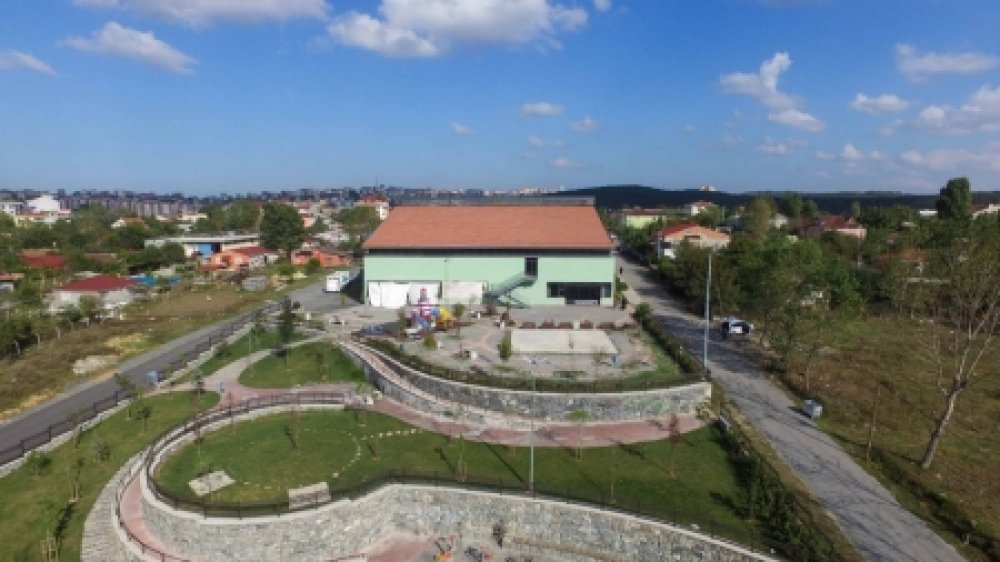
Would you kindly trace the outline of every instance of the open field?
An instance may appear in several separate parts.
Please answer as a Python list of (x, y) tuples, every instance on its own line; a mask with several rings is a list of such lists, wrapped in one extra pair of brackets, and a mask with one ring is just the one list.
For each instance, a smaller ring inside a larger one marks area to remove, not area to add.
[[(21, 357), (0, 359), (0, 417), (8, 416), (47, 399), (61, 391), (86, 379), (111, 376), (111, 369), (104, 369), (85, 375), (75, 375), (71, 369), (77, 360), (96, 355), (117, 355), (119, 361), (180, 337), (212, 322), (247, 310), (267, 300), (277, 298), (283, 294), (272, 291), (256, 292), (237, 291), (230, 287), (205, 286), (189, 290), (174, 290), (147, 304), (139, 304), (127, 310), (125, 320), (110, 320), (71, 330), (64, 330), (58, 340), (43, 340), (41, 344), (28, 348)], [(299, 281), (293, 289), (311, 281)]]
[[(893, 491), (900, 500), (957, 546), (961, 543), (967, 530), (1000, 537), (1000, 480), (996, 472), (1000, 464), (1000, 447), (996, 438), (1000, 431), (1000, 350), (996, 349), (981, 361), (979, 381), (962, 395), (931, 470), (923, 471), (918, 465), (932, 428), (943, 407), (944, 397), (937, 387), (935, 366), (929, 359), (925, 326), (911, 319), (871, 318), (837, 325), (831, 332), (829, 345), (821, 350), (814, 362), (810, 394), (824, 402), (824, 414), (818, 423), (839, 441), (868, 470)], [(866, 460), (866, 445), (877, 391), (880, 387), (871, 461)], [(798, 370), (787, 381), (794, 392), (804, 394), (804, 378)], [(983, 552), (962, 546), (961, 553), (974, 559), (984, 558)], [(1000, 558), (999, 544), (994, 555)]]
[[(40, 475), (34, 475), (28, 467), (23, 466), (0, 482), (0, 562), (42, 560), (40, 543), (47, 533), (53, 533), (61, 543), (60, 560), (79, 560), (84, 521), (101, 490), (127, 459), (134, 455), (160, 433), (197, 411), (214, 405), (219, 397), (211, 393), (204, 394), (199, 402), (188, 393), (178, 393), (144, 399), (151, 409), (144, 430), (143, 422), (135, 417), (129, 420), (125, 409), (80, 435), (79, 441), (70, 441), (49, 454), (52, 463)], [(73, 482), (79, 482), (79, 500), (74, 504), (68, 503)], [(105, 460), (99, 461), (103, 450), (108, 454)]]
[(272, 355), (252, 365), (240, 378), (240, 382), (246, 386), (254, 388), (292, 388), (299, 385), (332, 382), (367, 382), (364, 374), (339, 348), (328, 342), (312, 342), (287, 350), (287, 357)]
[[(168, 459), (158, 474), (158, 481), (177, 494), (196, 499), (187, 482), (209, 469), (225, 471), (238, 482), (215, 493), (213, 499), (227, 501), (287, 501), (287, 489), (327, 480), (333, 488), (354, 484), (385, 470), (437, 472), (445, 479), (456, 479), (463, 461), (470, 479), (506, 480), (509, 485), (527, 486), (529, 453), (526, 449), (486, 444), (420, 431), (390, 417), (368, 412), (359, 419), (354, 411), (300, 413), (298, 421), (289, 413), (274, 415), (228, 427), (205, 436), (202, 445), (190, 445)], [(583, 449), (582, 460), (577, 460), (575, 448), (536, 449), (536, 481), (539, 487), (610, 499), (613, 481), (615, 497), (625, 505), (656, 504), (740, 530), (750, 529), (731, 506), (739, 503), (743, 493), (725, 452), (711, 427), (686, 434), (675, 444), (663, 441), (631, 446)]]

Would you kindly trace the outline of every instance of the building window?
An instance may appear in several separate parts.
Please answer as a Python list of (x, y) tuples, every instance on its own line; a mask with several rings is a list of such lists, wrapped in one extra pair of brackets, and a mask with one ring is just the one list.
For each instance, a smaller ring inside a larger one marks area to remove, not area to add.
[(525, 266), (524, 273), (526, 276), (537, 277), (538, 273), (538, 257), (525, 257)]
[(548, 283), (547, 286), (548, 298), (560, 298), (565, 296), (565, 285), (562, 283)]

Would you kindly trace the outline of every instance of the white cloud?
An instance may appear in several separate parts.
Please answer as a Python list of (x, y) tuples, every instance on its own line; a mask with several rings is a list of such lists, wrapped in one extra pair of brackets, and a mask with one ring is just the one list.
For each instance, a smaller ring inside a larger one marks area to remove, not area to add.
[(798, 99), (778, 90), (778, 80), (781, 74), (790, 68), (792, 61), (788, 53), (778, 52), (771, 59), (763, 62), (757, 74), (740, 73), (738, 72), (720, 77), (720, 85), (725, 93), (747, 95), (771, 109), (767, 119), (777, 123), (812, 132), (821, 131), (826, 127), (819, 119), (797, 108), (799, 104)]
[(115, 22), (109, 22), (100, 29), (94, 32), (90, 38), (72, 37), (62, 40), (60, 44), (84, 51), (130, 58), (178, 73), (190, 73), (197, 61), (157, 38), (150, 32), (144, 32), (124, 27)]
[(583, 9), (554, 3), (550, 0), (382, 0), (378, 9), (379, 17), (352, 11), (338, 18), (328, 26), (328, 33), (333, 39), (346, 45), (358, 47), (393, 57), (432, 57), (444, 55), (456, 46), (465, 44), (478, 45), (502, 44), (506, 45), (537, 44), (557, 49), (562, 46), (556, 37), (559, 32), (579, 30), (587, 23), (588, 13)]
[(851, 109), (864, 113), (875, 114), (886, 112), (900, 112), (904, 111), (910, 107), (910, 102), (904, 100), (893, 94), (885, 94), (875, 97), (869, 97), (864, 94), (858, 93), (850, 105)]
[(564, 146), (563, 141), (556, 139), (548, 141), (544, 140), (536, 135), (531, 135), (527, 138), (530, 145), (536, 148), (542, 148), (549, 147), (560, 148)]
[(818, 151), (814, 154), (818, 159), (825, 160), (833, 160), (837, 157), (835, 154), (825, 151)]
[(218, 22), (229, 21), (245, 23), (255, 23), (265, 21), (285, 21), (302, 18), (317, 19), (327, 19), (328, 7), (326, 0), (72, 0), (77, 6), (108, 8), (124, 8), (143, 15), (196, 27), (204, 27)]
[(25, 69), (54, 76), (56, 73), (49, 65), (37, 58), (29, 54), (14, 50), (0, 51), (0, 71), (7, 70)]
[(589, 116), (585, 116), (580, 120), (572, 123), (570, 126), (574, 131), (583, 133), (597, 131), (600, 127), (599, 122)]
[(972, 74), (984, 72), (993, 69), (1000, 63), (1000, 59), (988, 54), (975, 52), (951, 53), (938, 53), (932, 52), (920, 53), (911, 45), (902, 43), (895, 46), (897, 70), (911, 81), (920, 81), (936, 74), (952, 73), (959, 74)]
[(845, 161), (854, 162), (860, 161), (865, 159), (865, 155), (852, 144), (848, 143), (843, 148), (839, 156)]
[(696, 130), (696, 126), (690, 123), (687, 123), (682, 126), (680, 130), (684, 133), (689, 133), (687, 134), (694, 133)]
[(572, 169), (579, 168), (582, 166), (580, 164), (574, 161), (569, 158), (564, 156), (561, 156), (549, 161), (549, 166), (553, 168), (560, 169)]
[(451, 130), (456, 134), (461, 135), (469, 135), (473, 133), (473, 130), (468, 125), (458, 122), (451, 122), (450, 125)]
[(768, 115), (768, 119), (772, 121), (799, 129), (811, 132), (819, 132), (825, 129), (825, 124), (815, 117), (807, 113), (794, 108), (789, 108), (777, 112), (773, 112)]
[(947, 148), (924, 151), (911, 150), (901, 154), (900, 158), (905, 162), (916, 167), (940, 172), (960, 170), (964, 171), (970, 167), (974, 167), (1000, 171), (1000, 145), (994, 144), (980, 150), (965, 149), (951, 149)]
[(536, 102), (528, 102), (522, 105), (520, 112), (524, 117), (549, 117), (561, 115), (563, 112), (563, 106), (545, 101), (540, 101)]
[(790, 68), (792, 62), (788, 53), (778, 52), (769, 60), (763, 61), (758, 73), (754, 74), (737, 72), (722, 76), (720, 80), (720, 85), (725, 93), (746, 95), (754, 98), (770, 108), (775, 109), (789, 108), (796, 105), (794, 98), (778, 90), (778, 80), (781, 74)]
[(880, 151), (876, 150), (873, 150), (868, 153), (867, 157), (871, 160), (876, 161), (884, 161), (888, 159), (888, 155)]
[(955, 108), (949, 105), (932, 105), (925, 108), (919, 113), (915, 121), (915, 126), (928, 131), (951, 134), (965, 134), (979, 132), (994, 133), (1000, 131), (1000, 87), (992, 89), (987, 86), (983, 86), (971, 96), (962, 106)]
[(593, 0), (593, 3), (596, 10), (601, 11), (607, 11), (611, 9), (612, 5), (612, 0)]
[(782, 142), (778, 142), (770, 137), (766, 137), (764, 142), (757, 147), (757, 151), (769, 155), (786, 155), (791, 154), (794, 150), (790, 145)]

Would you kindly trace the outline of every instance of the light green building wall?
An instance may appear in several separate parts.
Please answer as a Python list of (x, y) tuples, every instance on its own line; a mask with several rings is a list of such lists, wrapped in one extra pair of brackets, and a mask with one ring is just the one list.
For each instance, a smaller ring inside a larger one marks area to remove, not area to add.
[(627, 227), (640, 229), (664, 217), (661, 215), (625, 215), (625, 223)]
[[(525, 272), (525, 255), (438, 255), (420, 256), (369, 254), (364, 261), (364, 283), (386, 281), (409, 282), (453, 282), (457, 281), (484, 282), (489, 289)], [(513, 297), (529, 306), (552, 305), (561, 305), (565, 303), (565, 298), (548, 298), (548, 283), (588, 283), (613, 284), (615, 262), (611, 255), (543, 255), (538, 255), (538, 276), (533, 284), (519, 287), (510, 293)], [(603, 295), (599, 303), (603, 306), (613, 306), (612, 297)]]

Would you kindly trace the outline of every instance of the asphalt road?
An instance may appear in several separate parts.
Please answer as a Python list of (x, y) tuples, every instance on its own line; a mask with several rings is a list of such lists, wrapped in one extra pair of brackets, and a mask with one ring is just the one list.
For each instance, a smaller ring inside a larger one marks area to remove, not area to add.
[[(74, 412), (91, 408), (94, 403), (112, 397), (120, 387), (115, 380), (91, 381), (79, 384), (48, 401), (0, 425), (0, 452), (19, 446), (22, 441), (45, 430), (50, 426), (64, 422)], [(196, 350), (198, 346), (212, 338), (216, 340), (238, 317), (232, 317), (203, 328), (122, 363), (118, 370), (138, 385), (146, 385), (148, 372), (162, 371), (173, 362)], [(327, 294), (322, 291), (323, 283), (318, 283), (294, 291), (290, 295), (293, 300), (301, 303), (303, 310), (322, 313), (341, 307), (340, 294)], [(0, 457), (0, 462), (5, 462), (5, 458)]]
[[(782, 391), (766, 378), (741, 349), (745, 342), (723, 341), (716, 330), (710, 334), (708, 366), (714, 378), (725, 390), (729, 399), (742, 411), (753, 425), (770, 440), (771, 445), (832, 515), (865, 558), (874, 561), (929, 561), (942, 562), (963, 560), (956, 550), (933, 532), (921, 520), (899, 504), (881, 484), (862, 469), (825, 433), (816, 427)], [(629, 261), (620, 260), (626, 283), (652, 308), (654, 315), (692, 352), (701, 358), (704, 332), (704, 319), (688, 313), (660, 287), (647, 269)]]

